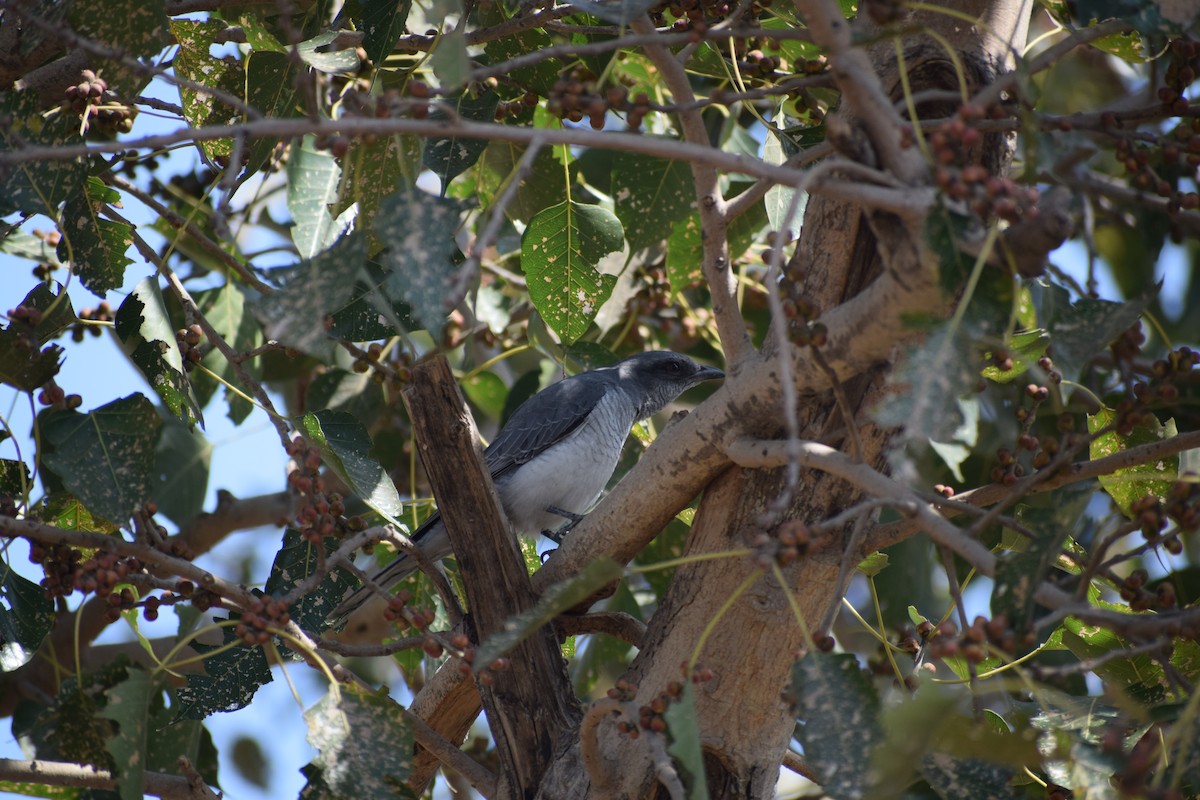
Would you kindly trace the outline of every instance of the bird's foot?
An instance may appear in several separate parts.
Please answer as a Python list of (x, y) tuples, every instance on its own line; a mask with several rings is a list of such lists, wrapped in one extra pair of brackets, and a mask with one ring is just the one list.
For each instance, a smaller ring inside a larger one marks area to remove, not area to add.
[(563, 537), (584, 518), (584, 515), (564, 510), (554, 506), (547, 506), (546, 512), (565, 518), (567, 522), (556, 530), (552, 531), (548, 530), (542, 530), (541, 535), (549, 539), (555, 543), (561, 545)]

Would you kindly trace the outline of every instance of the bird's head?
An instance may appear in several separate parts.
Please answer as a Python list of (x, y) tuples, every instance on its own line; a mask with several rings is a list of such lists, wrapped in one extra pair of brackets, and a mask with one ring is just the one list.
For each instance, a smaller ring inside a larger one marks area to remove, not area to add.
[(703, 365), (684, 355), (668, 351), (652, 351), (631, 356), (613, 367), (618, 371), (622, 385), (639, 399), (638, 419), (643, 419), (657, 412), (688, 389), (702, 382), (725, 377), (721, 370)]

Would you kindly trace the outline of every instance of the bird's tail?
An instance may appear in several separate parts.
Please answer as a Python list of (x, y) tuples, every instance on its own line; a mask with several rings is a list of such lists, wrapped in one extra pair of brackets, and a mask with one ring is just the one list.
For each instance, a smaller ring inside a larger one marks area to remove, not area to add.
[[(435, 511), (410, 537), (423, 556), (431, 562), (438, 561), (453, 554), (447, 532), (439, 514)], [(389, 589), (402, 581), (418, 569), (418, 560), (402, 552), (396, 559), (371, 576), (374, 583), (385, 589)], [(360, 608), (376, 594), (371, 587), (365, 585), (350, 593), (330, 615), (331, 619), (343, 621)]]

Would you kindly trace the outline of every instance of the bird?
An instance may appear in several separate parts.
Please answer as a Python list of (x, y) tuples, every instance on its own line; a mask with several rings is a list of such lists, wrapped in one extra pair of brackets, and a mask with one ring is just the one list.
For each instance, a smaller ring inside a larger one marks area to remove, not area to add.
[[(515, 410), (483, 454), (508, 521), (518, 533), (533, 535), (540, 533), (558, 542), (598, 499), (614, 472), (632, 425), (655, 414), (688, 389), (700, 383), (725, 377), (720, 369), (702, 365), (687, 356), (669, 351), (649, 351), (630, 356), (612, 365), (582, 372), (553, 384), (528, 399)], [(435, 511), (409, 537), (425, 559), (436, 562), (452, 554), (450, 539), (439, 512)], [(403, 554), (371, 577), (377, 585), (388, 589), (418, 569), (417, 560)], [(349, 594), (330, 616), (344, 620), (375, 594), (368, 585)]]

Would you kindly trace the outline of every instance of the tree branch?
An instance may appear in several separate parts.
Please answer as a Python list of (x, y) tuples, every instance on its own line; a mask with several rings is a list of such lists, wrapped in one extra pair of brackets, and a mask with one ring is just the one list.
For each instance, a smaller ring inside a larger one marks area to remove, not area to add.
[[(54, 786), (109, 790), (120, 788), (120, 779), (107, 770), (102, 770), (90, 765), (53, 761), (0, 759), (0, 780)], [(147, 771), (144, 776), (144, 790), (146, 794), (170, 800), (218, 800), (219, 796), (201, 781), (187, 777)]]

